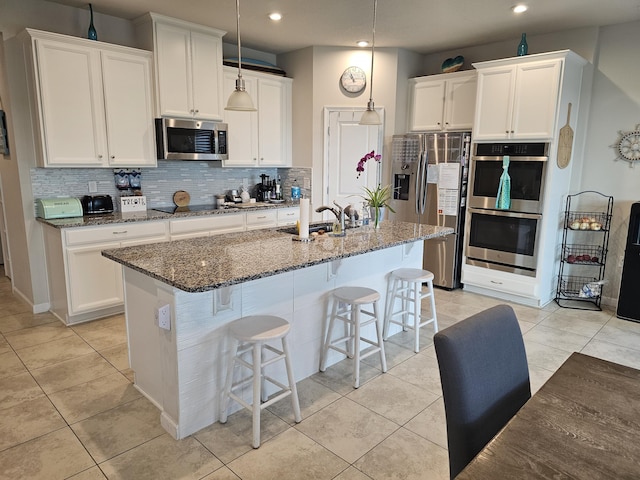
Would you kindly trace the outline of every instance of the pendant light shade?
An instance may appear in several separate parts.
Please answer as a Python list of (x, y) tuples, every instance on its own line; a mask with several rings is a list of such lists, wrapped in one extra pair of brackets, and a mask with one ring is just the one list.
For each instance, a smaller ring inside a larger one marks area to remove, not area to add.
[(373, 90), (374, 68), (375, 40), (376, 12), (377, 14), (377, 0), (374, 0), (373, 13), (372, 44), (371, 57), (371, 67), (370, 96), (367, 105), (367, 109), (363, 114), (359, 123), (361, 125), (379, 125), (382, 123), (378, 113), (376, 112), (372, 95)]
[(236, 80), (236, 87), (229, 97), (225, 110), (238, 111), (256, 111), (250, 95), (246, 92), (244, 79), (242, 77), (242, 63), (241, 50), (240, 27), (240, 21), (239, 0), (236, 0), (237, 26), (238, 59), (238, 77)]

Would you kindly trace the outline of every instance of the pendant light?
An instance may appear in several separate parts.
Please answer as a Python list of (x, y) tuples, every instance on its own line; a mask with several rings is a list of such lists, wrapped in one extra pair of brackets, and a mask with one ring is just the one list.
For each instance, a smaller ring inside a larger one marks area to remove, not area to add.
[(242, 63), (241, 50), (240, 27), (240, 23), (239, 0), (236, 0), (237, 26), (238, 59), (238, 77), (236, 80), (236, 87), (229, 97), (225, 110), (240, 111), (256, 111), (250, 95), (246, 92), (244, 79), (242, 77)]
[(372, 96), (373, 87), (374, 67), (375, 39), (376, 12), (377, 8), (377, 0), (374, 0), (373, 13), (372, 43), (371, 58), (371, 63), (370, 96), (367, 105), (367, 109), (363, 114), (359, 123), (361, 125), (379, 125), (382, 123), (378, 114), (375, 110), (374, 102)]

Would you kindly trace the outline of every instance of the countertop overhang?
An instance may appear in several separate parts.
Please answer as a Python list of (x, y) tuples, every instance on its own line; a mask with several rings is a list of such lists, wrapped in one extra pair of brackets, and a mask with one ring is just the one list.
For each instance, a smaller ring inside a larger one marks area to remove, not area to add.
[(201, 292), (262, 278), (335, 260), (413, 242), (453, 234), (453, 228), (401, 222), (383, 222), (379, 228), (363, 227), (348, 230), (346, 236), (338, 237), (323, 235), (310, 242), (293, 241), (292, 235), (272, 229), (236, 233), (105, 250), (102, 255), (125, 266), (186, 292)]

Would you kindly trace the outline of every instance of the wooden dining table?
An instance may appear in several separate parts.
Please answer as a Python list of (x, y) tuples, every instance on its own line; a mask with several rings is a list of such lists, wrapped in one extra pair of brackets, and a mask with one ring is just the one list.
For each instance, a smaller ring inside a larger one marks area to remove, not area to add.
[(467, 466), (455, 480), (538, 479), (640, 479), (640, 370), (574, 352), (541, 388)]

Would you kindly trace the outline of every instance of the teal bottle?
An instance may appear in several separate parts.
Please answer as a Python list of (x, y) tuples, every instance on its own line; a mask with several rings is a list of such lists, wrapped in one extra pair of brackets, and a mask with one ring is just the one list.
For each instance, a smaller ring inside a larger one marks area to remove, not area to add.
[(517, 53), (518, 56), (523, 56), (527, 55), (528, 50), (528, 46), (526, 38), (526, 33), (522, 33), (522, 35), (521, 40), (518, 46)]
[(97, 32), (94, 26), (93, 21), (93, 12), (91, 3), (89, 4), (90, 12), (90, 24), (88, 30), (88, 39), (97, 41)]

